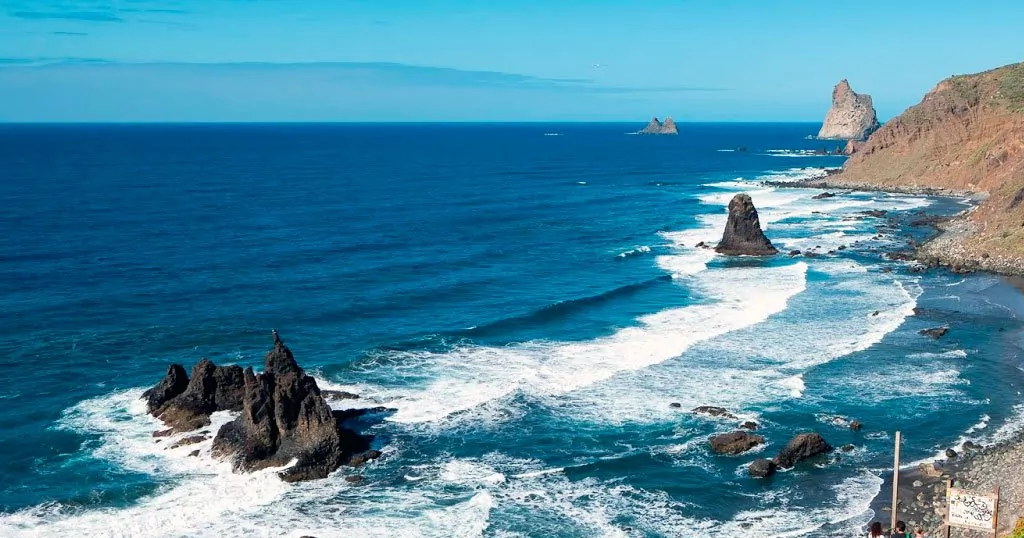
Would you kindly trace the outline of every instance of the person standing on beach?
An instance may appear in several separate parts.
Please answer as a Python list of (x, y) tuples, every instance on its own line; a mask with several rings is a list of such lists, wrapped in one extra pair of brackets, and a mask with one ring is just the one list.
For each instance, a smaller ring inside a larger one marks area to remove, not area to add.
[(892, 538), (912, 538), (906, 527), (906, 523), (901, 520), (896, 522), (895, 528), (892, 533)]
[(882, 526), (880, 522), (876, 521), (871, 524), (869, 528), (868, 538), (880, 538), (884, 536), (882, 530)]

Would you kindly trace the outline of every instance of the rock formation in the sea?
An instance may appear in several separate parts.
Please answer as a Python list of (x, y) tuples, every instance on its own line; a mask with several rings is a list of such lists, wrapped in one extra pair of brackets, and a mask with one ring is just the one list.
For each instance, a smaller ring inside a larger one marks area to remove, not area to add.
[(938, 339), (944, 336), (948, 333), (948, 327), (935, 327), (937, 328), (932, 328), (920, 330), (919, 334), (930, 337), (933, 339)]
[(324, 478), (358, 454), (369, 450), (369, 438), (341, 426), (338, 417), (323, 398), (315, 380), (299, 367), (291, 352), (275, 333), (274, 347), (265, 357), (264, 371), (256, 375), (250, 368), (244, 371), (244, 392), (241, 415), (220, 429), (213, 442), (214, 456), (232, 458), (236, 469), (243, 471), (252, 471), (270, 467), (284, 466), (294, 459), (296, 463), (279, 474), (283, 480), (290, 481)]
[(182, 432), (194, 430), (210, 424), (209, 415), (217, 411), (237, 411), (241, 409), (243, 388), (242, 379), (242, 369), (238, 366), (219, 367), (207, 359), (203, 359), (193, 367), (191, 377), (185, 375), (185, 369), (180, 365), (171, 365), (165, 377), (154, 387), (143, 394), (149, 412), (163, 421), (172, 432)]
[(1023, 62), (972, 75), (958, 75), (942, 81), (918, 103), (884, 125), (861, 144), (845, 163), (842, 172), (828, 179), (832, 184), (908, 192), (934, 192), (950, 194), (978, 193), (987, 195), (975, 210), (939, 226), (945, 232), (919, 248), (920, 257), (948, 267), (970, 267), (1007, 273), (1024, 274), (1024, 175), (1024, 75)]
[(832, 105), (826, 116), (824, 123), (818, 134), (818, 138), (827, 139), (864, 139), (880, 127), (877, 118), (872, 102), (871, 96), (866, 94), (858, 94), (852, 90), (847, 80), (843, 79), (834, 88), (832, 95)]
[(758, 478), (766, 478), (771, 476), (777, 471), (777, 466), (775, 462), (771, 460), (763, 458), (758, 458), (748, 466), (748, 473), (751, 477)]
[(663, 124), (657, 117), (653, 117), (646, 127), (639, 131), (640, 134), (670, 135), (674, 135), (678, 134), (676, 125), (674, 121), (671, 117), (666, 118), (665, 122)]
[(795, 436), (778, 454), (774, 460), (775, 464), (781, 468), (791, 468), (799, 462), (812, 457), (832, 451), (833, 447), (826, 442), (819, 433), (805, 433)]
[[(280, 473), (282, 480), (291, 481), (324, 478), (343, 464), (358, 465), (379, 456), (379, 452), (369, 450), (370, 438), (340, 425), (346, 420), (362, 414), (367, 410), (332, 411), (315, 381), (299, 367), (290, 351), (274, 332), (274, 347), (265, 357), (264, 371), (258, 374), (238, 366), (217, 366), (205, 358), (196, 364), (189, 378), (181, 365), (171, 365), (165, 377), (155, 386), (143, 394), (149, 412), (163, 421), (169, 428), (153, 435), (160, 437), (176, 433), (193, 431), (211, 424), (210, 415), (218, 411), (240, 412), (239, 416), (219, 430), (213, 442), (213, 454), (218, 457), (232, 458), (236, 470), (247, 471), (283, 466), (294, 460), (295, 464)], [(202, 433), (177, 440), (172, 448), (204, 441), (207, 437)], [(338, 392), (331, 395), (347, 399), (357, 396)]]
[(736, 431), (728, 433), (718, 434), (709, 438), (709, 443), (713, 451), (718, 454), (731, 455), (737, 455), (747, 451), (763, 443), (764, 437), (744, 431)]
[(734, 196), (728, 207), (729, 212), (723, 238), (715, 249), (718, 253), (729, 255), (742, 255), (761, 256), (777, 254), (777, 250), (764, 234), (761, 228), (757, 211), (750, 196), (743, 192)]

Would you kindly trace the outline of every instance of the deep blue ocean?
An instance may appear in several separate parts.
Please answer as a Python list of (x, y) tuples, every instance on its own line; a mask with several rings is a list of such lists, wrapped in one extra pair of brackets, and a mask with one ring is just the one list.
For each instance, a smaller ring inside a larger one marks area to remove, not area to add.
[[(0, 125), (0, 479), (0, 537), (526, 537), (855, 536), (873, 516), (869, 506), (892, 459), (893, 431), (904, 432), (904, 463), (924, 460), (966, 440), (993, 443), (1024, 428), (1022, 295), (997, 276), (909, 272), (907, 264), (882, 257), (930, 230), (908, 225), (923, 212), (950, 214), (968, 207), (958, 200), (863, 192), (815, 200), (819, 191), (770, 187), (761, 182), (812, 177), (844, 160), (810, 152), (831, 144), (804, 138), (819, 128), (811, 124), (681, 124), (677, 137), (631, 136), (642, 124), (455, 124), (443, 125)], [(201, 357), (258, 368), (270, 343), (275, 328), (322, 386), (358, 392), (363, 398), (344, 404), (395, 410), (366, 425), (384, 457), (366, 467), (308, 483), (284, 484), (270, 471), (244, 476), (190, 447), (170, 450), (149, 435), (158, 427), (137, 399), (174, 361), (190, 367)], [(729, 199), (737, 192), (751, 193), (769, 237), (783, 252), (818, 248), (821, 257), (724, 258), (694, 245), (719, 240)], [(761, 481), (747, 478), (744, 467), (757, 456), (772, 456), (793, 434), (817, 430), (832, 444), (856, 446)], [(697, 405), (718, 405), (759, 424), (768, 446), (737, 458), (709, 452), (707, 436), (735, 429), (738, 422), (693, 415)], [(948, 336), (933, 341), (918, 330), (949, 325)], [(861, 420), (866, 428), (855, 434), (838, 417)], [(355, 486), (342, 478), (357, 471), (367, 480)], [(874, 209), (888, 210), (886, 219), (862, 214)]]

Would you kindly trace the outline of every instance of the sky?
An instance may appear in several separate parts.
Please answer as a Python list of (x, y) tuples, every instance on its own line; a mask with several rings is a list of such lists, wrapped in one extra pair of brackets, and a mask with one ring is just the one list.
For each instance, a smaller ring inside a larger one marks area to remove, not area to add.
[(771, 0), (0, 0), (0, 122), (161, 121), (645, 121), (652, 116), (672, 116), (678, 121), (821, 121), (828, 108), (833, 85), (846, 77), (857, 92), (871, 94), (882, 121), (902, 112), (942, 79), (1024, 60), (1024, 1), (863, 0), (852, 2)]

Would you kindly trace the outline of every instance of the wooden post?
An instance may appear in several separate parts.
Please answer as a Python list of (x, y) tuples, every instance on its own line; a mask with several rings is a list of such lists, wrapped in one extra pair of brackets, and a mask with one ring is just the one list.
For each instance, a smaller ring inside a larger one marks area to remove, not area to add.
[(892, 488), (892, 506), (890, 532), (894, 531), (896, 526), (897, 518), (898, 492), (900, 453), (901, 432), (897, 431), (895, 435), (894, 468), (894, 472)]
[(994, 505), (993, 524), (993, 528), (994, 538), (998, 538), (998, 520), (999, 504), (1000, 490), (999, 486), (996, 486), (994, 497)]
[(952, 479), (946, 481), (947, 485), (946, 500), (946, 506), (945, 527), (945, 534), (946, 538), (950, 538), (951, 534), (951, 527), (949, 523), (949, 500), (953, 482)]

